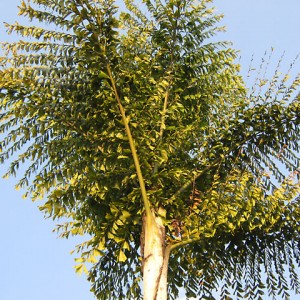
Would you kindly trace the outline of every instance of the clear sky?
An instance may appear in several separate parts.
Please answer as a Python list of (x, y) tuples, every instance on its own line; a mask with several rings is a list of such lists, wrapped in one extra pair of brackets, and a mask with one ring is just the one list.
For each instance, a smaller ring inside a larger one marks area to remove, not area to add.
[[(73, 240), (61, 240), (53, 233), (54, 223), (49, 220), (44, 220), (35, 203), (22, 199), (22, 191), (15, 191), (14, 187), (16, 179), (5, 180), (0, 178), (0, 232), (1, 236), (0, 257), (0, 300), (7, 300), (91, 300), (95, 298), (89, 291), (89, 285), (83, 276), (76, 275), (72, 267), (75, 263), (74, 257), (69, 254), (77, 242)], [(216, 0), (214, 3), (220, 13), (226, 14), (222, 24), (227, 25), (227, 33), (220, 35), (221, 39), (233, 41), (233, 47), (240, 50), (242, 68), (245, 72), (249, 65), (252, 54), (256, 60), (258, 65), (265, 51), (274, 46), (275, 50), (274, 62), (285, 51), (285, 67), (291, 62), (300, 51), (300, 0)], [(10, 22), (18, 21), (17, 6), (20, 0), (0, 0), (0, 41), (5, 41), (12, 38), (6, 35), (3, 21)], [(5, 165), (0, 165), (0, 176), (5, 172)], [(293, 300), (300, 299), (300, 296), (294, 296)], [(296, 70), (300, 70), (298, 62)]]

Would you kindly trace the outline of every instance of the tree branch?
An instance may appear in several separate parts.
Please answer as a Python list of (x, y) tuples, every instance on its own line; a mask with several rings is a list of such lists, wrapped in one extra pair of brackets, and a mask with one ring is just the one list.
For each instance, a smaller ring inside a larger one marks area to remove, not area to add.
[[(169, 95), (169, 87), (167, 87), (166, 93), (164, 98), (164, 102), (162, 112), (161, 124), (160, 128), (159, 137), (159, 143), (160, 143), (162, 139), (165, 126), (165, 122), (167, 110)], [(153, 169), (153, 174), (155, 174), (157, 172), (158, 168), (158, 163), (156, 162)]]
[(195, 238), (193, 238), (178, 242), (179, 243), (173, 244), (170, 246), (170, 251), (172, 251), (178, 248), (182, 247), (186, 245), (200, 241), (202, 239), (199, 237)]
[(174, 201), (178, 195), (179, 195), (184, 191), (197, 179), (207, 171), (211, 168), (215, 166), (222, 161), (223, 157), (219, 157), (213, 161), (210, 165), (205, 167), (204, 169), (199, 172), (198, 173), (197, 171), (192, 180), (188, 181), (174, 194), (168, 199), (168, 203), (170, 201)]
[(143, 201), (147, 218), (152, 219), (153, 217), (149, 200), (146, 191), (144, 180), (140, 166), (139, 158), (138, 157), (136, 148), (134, 142), (129, 125), (128, 119), (126, 116), (125, 111), (120, 99), (115, 83), (111, 70), (109, 65), (106, 66), (108, 74), (108, 75), (110, 79), (115, 96), (118, 103), (119, 108), (125, 128), (127, 136), (128, 136), (130, 147), (132, 154), (136, 171), (141, 191)]

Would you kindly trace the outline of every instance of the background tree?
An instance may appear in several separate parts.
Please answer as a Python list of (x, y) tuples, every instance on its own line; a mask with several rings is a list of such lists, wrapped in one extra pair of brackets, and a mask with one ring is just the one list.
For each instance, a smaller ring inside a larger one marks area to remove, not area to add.
[[(298, 78), (287, 87), (287, 77), (279, 78), (278, 73), (268, 82), (260, 80), (261, 93), (248, 94), (234, 62), (236, 54), (226, 43), (212, 42), (210, 38), (221, 29), (216, 26), (221, 17), (215, 15), (208, 5), (210, 1), (174, 1), (158, 2), (144, 1), (141, 9), (130, 1), (125, 1), (128, 10), (119, 15), (113, 1), (65, 0), (35, 0), (36, 7), (23, 1), (19, 13), (37, 21), (56, 25), (56, 30), (7, 24), (9, 31), (25, 36), (26, 40), (3, 44), (5, 56), (1, 58), (1, 131), (8, 134), (2, 142), (1, 162), (14, 157), (7, 175), (15, 175), (21, 162), (32, 161), (18, 185), (27, 188), (32, 199), (46, 198), (41, 208), (48, 217), (59, 218), (65, 217), (70, 220), (58, 226), (62, 236), (89, 234), (91, 239), (77, 248), (81, 254), (77, 271), (83, 270), (86, 263), (93, 263), (88, 275), (98, 299), (141, 298), (140, 280), (144, 279), (144, 299), (166, 299), (167, 274), (170, 299), (177, 296), (179, 287), (184, 287), (188, 297), (198, 295), (211, 299), (213, 290), (221, 284), (223, 300), (231, 293), (251, 299), (260, 298), (265, 285), (270, 295), (288, 297), (289, 287), (299, 293), (299, 282), (294, 265), (299, 259), (299, 159), (296, 154), (299, 150), (299, 97), (295, 91), (300, 83)], [(260, 278), (263, 270), (266, 274), (266, 283)], [(285, 265), (289, 274), (289, 280), (284, 275)]]

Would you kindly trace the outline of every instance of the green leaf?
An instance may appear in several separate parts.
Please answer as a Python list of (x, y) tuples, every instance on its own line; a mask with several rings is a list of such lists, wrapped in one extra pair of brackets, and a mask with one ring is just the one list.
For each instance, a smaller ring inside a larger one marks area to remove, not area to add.
[(127, 258), (123, 251), (121, 249), (119, 252), (118, 261), (120, 262), (124, 262), (128, 259)]

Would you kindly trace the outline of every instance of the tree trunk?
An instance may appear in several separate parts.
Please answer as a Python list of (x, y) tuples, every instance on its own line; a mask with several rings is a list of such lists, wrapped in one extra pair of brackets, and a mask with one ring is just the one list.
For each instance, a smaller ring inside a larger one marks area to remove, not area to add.
[(170, 252), (170, 248), (165, 246), (165, 226), (164, 226), (161, 218), (157, 217), (153, 214), (152, 216), (144, 217), (143, 226), (143, 239), (142, 243), (143, 247), (143, 271), (144, 293), (144, 300), (167, 300), (167, 278), (168, 264)]

